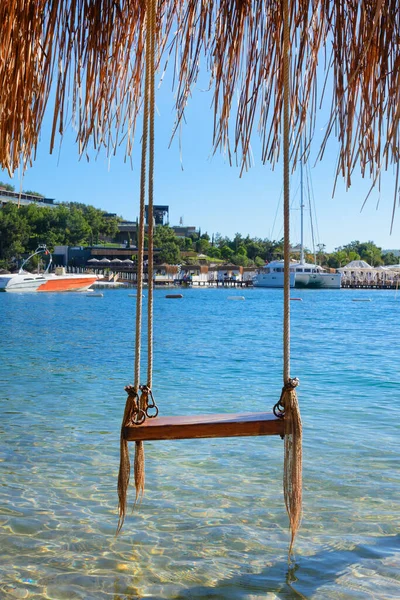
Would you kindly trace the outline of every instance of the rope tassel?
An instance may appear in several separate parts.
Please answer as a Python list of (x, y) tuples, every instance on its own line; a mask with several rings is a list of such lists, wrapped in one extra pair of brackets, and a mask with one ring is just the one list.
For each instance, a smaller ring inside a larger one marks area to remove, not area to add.
[[(147, 416), (150, 418), (157, 416), (158, 410), (150, 389), (148, 386), (140, 386), (141, 396), (139, 397), (137, 390), (134, 386), (126, 386), (125, 389), (128, 394), (125, 407), (121, 429), (120, 442), (120, 464), (118, 480), (119, 516), (119, 520), (117, 528), (117, 536), (120, 531), (125, 520), (127, 504), (127, 496), (130, 478), (130, 469), (131, 469), (128, 443), (125, 437), (124, 427), (135, 425), (140, 425), (145, 421)], [(144, 444), (140, 440), (135, 446), (134, 471), (134, 477), (136, 493), (134, 507), (144, 494), (145, 482), (145, 463)], [(149, 393), (152, 401), (149, 404)], [(154, 414), (150, 414), (150, 409)]]
[(276, 416), (284, 419), (284, 463), (283, 486), (284, 498), (289, 520), (289, 525), (291, 533), (291, 539), (289, 549), (289, 556), (291, 555), (296, 535), (300, 527), (302, 514), (302, 425), (298, 400), (295, 388), (299, 385), (299, 381), (297, 378), (289, 378), (288, 382), (284, 385), (279, 402), (275, 406), (273, 410)]
[(132, 422), (132, 416), (138, 412), (138, 398), (137, 394), (129, 393), (126, 402), (122, 423), (120, 438), (120, 463), (118, 479), (118, 496), (119, 502), (118, 506), (119, 518), (116, 534), (118, 535), (123, 525), (125, 519), (127, 504), (127, 494), (130, 478), (130, 460), (128, 443), (124, 435), (124, 428)]
[(144, 494), (145, 484), (145, 462), (144, 443), (141, 441), (135, 443), (134, 473), (135, 485), (136, 493), (135, 502), (135, 506), (138, 501), (139, 497), (141, 501)]
[[(136, 490), (135, 505), (137, 504), (139, 498), (142, 499), (145, 487), (145, 462), (144, 443), (140, 441), (135, 443), (134, 473), (135, 489)], [(141, 394), (138, 409), (141, 418), (142, 414), (145, 420), (148, 408), (148, 390), (147, 386), (140, 386)]]
[(284, 428), (285, 426), (284, 441), (284, 470), (283, 485), (284, 497), (286, 508), (288, 514), (291, 533), (291, 538), (289, 550), (289, 555), (291, 554), (296, 535), (300, 527), (302, 514), (302, 425), (298, 400), (295, 388), (298, 384), (298, 379), (291, 379), (288, 385), (283, 388), (282, 403), (285, 407)]

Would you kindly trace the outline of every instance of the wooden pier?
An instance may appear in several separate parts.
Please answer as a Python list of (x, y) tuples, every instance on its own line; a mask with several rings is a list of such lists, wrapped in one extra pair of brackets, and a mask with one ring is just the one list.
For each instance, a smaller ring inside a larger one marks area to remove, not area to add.
[(381, 290), (394, 290), (398, 289), (399, 283), (388, 282), (384, 283), (364, 283), (360, 282), (344, 283), (342, 282), (341, 289), (366, 289), (370, 290), (374, 289)]

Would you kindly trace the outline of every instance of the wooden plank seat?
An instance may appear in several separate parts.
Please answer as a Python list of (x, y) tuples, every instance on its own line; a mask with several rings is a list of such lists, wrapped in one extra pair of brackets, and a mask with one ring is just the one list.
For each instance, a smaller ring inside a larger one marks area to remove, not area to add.
[(263, 412), (258, 413), (215, 414), (203, 415), (157, 417), (152, 419), (148, 418), (143, 424), (124, 427), (124, 436), (127, 441), (165, 440), (202, 438), (211, 438), (268, 435), (284, 435), (284, 420), (278, 418), (272, 413)]

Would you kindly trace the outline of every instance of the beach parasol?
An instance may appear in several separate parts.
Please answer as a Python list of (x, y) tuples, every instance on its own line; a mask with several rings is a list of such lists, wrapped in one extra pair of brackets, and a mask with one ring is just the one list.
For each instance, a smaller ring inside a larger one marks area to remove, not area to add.
[(96, 263), (100, 262), (99, 260), (95, 258), (92, 258), (87, 261), (89, 263)]

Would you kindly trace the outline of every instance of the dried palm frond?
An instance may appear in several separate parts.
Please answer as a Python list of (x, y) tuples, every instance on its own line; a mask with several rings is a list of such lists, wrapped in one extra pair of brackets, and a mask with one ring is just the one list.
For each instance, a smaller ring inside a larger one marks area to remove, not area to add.
[[(131, 154), (137, 115), (141, 107), (144, 75), (144, 38), (145, 0), (4, 0), (0, 4), (0, 165), (12, 173), (22, 161), (24, 167), (33, 160), (46, 107), (53, 112), (52, 150), (57, 130), (61, 135), (72, 116), (80, 153), (103, 147), (112, 153), (123, 143), (127, 154)], [(360, 164), (361, 172), (376, 180), (381, 170), (399, 164), (400, 79), (400, 10), (397, 0), (293, 0), (290, 4), (292, 156), (294, 163), (298, 156), (300, 134), (306, 137), (306, 149), (312, 137), (321, 93), (332, 93), (329, 122), (321, 150), (321, 157), (332, 132), (337, 136), (340, 147), (338, 170), (349, 185), (356, 162)], [(249, 165), (251, 135), (257, 127), (262, 139), (262, 161), (276, 161), (280, 151), (283, 89), (282, 48), (282, 8), (280, 0), (159, 0), (157, 10), (158, 63), (169, 61), (175, 71), (177, 123), (181, 121), (190, 93), (198, 78), (202, 58), (213, 88), (214, 147), (223, 149), (231, 157), (235, 152), (244, 169)]]

